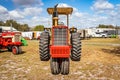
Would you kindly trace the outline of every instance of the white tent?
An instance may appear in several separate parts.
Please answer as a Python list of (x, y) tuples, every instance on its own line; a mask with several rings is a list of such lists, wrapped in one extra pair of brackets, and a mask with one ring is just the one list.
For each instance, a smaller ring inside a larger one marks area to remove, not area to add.
[(33, 37), (33, 32), (22, 32), (22, 37), (28, 37), (30, 39), (34, 38)]
[(0, 26), (0, 29), (1, 27), (3, 31), (18, 31), (16, 29), (10, 26)]

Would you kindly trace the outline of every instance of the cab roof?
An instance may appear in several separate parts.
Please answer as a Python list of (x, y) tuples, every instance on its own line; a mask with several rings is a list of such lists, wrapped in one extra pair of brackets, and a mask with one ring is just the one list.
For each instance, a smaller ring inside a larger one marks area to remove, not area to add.
[[(67, 15), (72, 14), (73, 10), (73, 8), (69, 7), (59, 8), (58, 6), (57, 10), (59, 15)], [(52, 15), (54, 11), (54, 8), (47, 8), (48, 15), (49, 14), (51, 14)]]

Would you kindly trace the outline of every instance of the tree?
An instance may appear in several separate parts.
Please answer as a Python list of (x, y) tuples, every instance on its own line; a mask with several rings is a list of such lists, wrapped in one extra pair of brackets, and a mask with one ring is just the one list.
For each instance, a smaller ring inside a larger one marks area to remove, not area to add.
[(3, 21), (0, 21), (0, 26), (11, 26), (18, 30), (19, 31), (29, 31), (30, 28), (29, 28), (28, 24), (21, 24), (16, 22), (18, 21), (12, 20), (6, 20), (5, 24)]
[(6, 24), (2, 21), (0, 21), (0, 26), (4, 26)]
[(24, 24), (20, 26), (21, 28), (20, 27), (21, 31), (29, 31), (30, 27), (29, 29), (28, 24)]
[(39, 25), (35, 26), (36, 27), (32, 30), (37, 31), (44, 31), (44, 26), (42, 25)]
[(111, 25), (109, 25), (99, 24), (98, 28), (115, 28), (115, 26)]

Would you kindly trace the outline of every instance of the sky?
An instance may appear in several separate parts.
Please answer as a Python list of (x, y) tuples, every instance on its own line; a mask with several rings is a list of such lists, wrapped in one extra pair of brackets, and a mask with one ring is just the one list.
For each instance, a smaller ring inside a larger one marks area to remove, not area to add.
[[(46, 27), (50, 27), (52, 26), (52, 22), (51, 14), (50, 16), (47, 12), (47, 8), (50, 7), (54, 7), (54, 5), (58, 4), (58, 7), (71, 7), (73, 8), (73, 12), (72, 15), (69, 16), (69, 27), (73, 27), (72, 26), (82, 29), (83, 28), (96, 27), (100, 24), (110, 25), (119, 26), (120, 26), (120, 0), (0, 0), (0, 21), (5, 21), (9, 19), (13, 19), (22, 24), (27, 24), (31, 27), (33, 27), (37, 25), (43, 25)], [(60, 22), (64, 22), (66, 25), (66, 16), (60, 16), (59, 19)]]

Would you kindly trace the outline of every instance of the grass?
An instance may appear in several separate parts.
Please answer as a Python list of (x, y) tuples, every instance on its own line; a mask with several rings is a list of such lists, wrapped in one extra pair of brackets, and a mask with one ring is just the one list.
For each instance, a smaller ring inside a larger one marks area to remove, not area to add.
[(120, 44), (120, 39), (114, 38), (92, 38), (89, 40), (85, 40), (82, 42), (91, 42), (104, 43), (115, 43)]
[[(79, 62), (75, 62), (71, 61), (70, 64), (70, 74), (68, 75), (60, 75), (62, 74), (56, 75), (52, 75), (50, 69), (50, 63), (49, 61), (45, 62), (40, 61), (39, 56), (39, 51), (38, 45), (39, 47), (39, 41), (34, 40), (28, 41), (29, 46), (23, 46), (22, 48), (24, 52), (23, 54), (18, 55), (14, 55), (10, 52), (5, 51), (0, 53), (0, 79), (3, 80), (63, 80), (61, 79), (66, 80), (88, 80), (86, 79), (94, 80), (98, 79), (99, 80), (103, 79), (104, 80), (111, 79), (118, 80), (120, 79), (119, 74), (120, 76), (120, 56), (118, 55), (120, 50), (119, 47), (111, 46), (106, 46), (90, 45), (86, 45), (89, 43), (111, 43), (115, 43), (119, 44), (120, 42), (120, 40), (116, 39), (111, 39), (98, 39), (82, 40), (83, 45), (82, 46), (82, 52), (81, 61)], [(83, 43), (88, 43), (86, 44)]]

